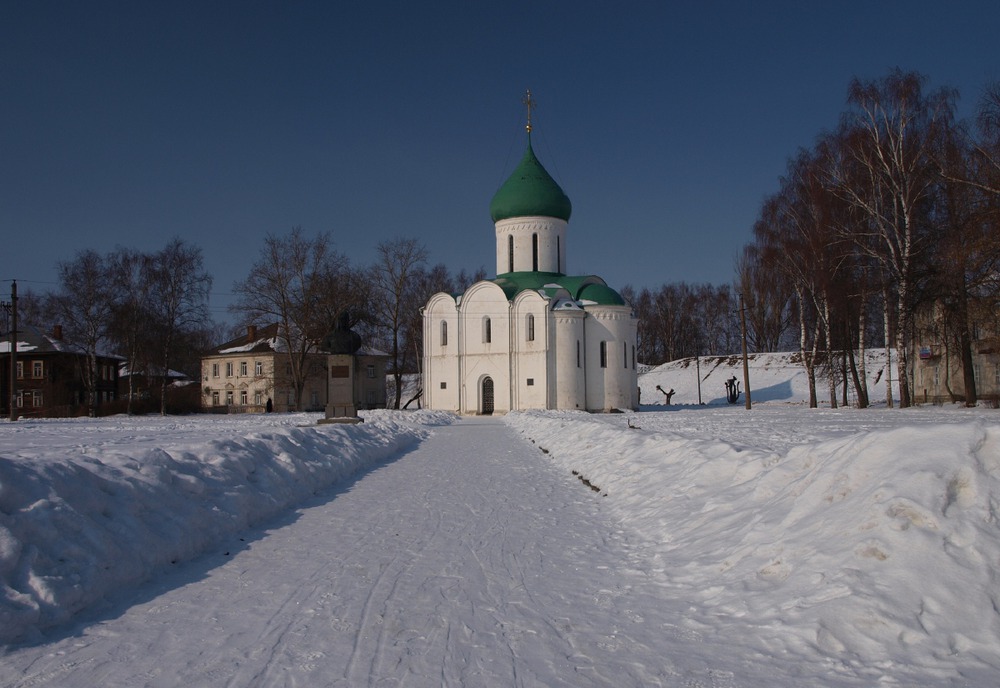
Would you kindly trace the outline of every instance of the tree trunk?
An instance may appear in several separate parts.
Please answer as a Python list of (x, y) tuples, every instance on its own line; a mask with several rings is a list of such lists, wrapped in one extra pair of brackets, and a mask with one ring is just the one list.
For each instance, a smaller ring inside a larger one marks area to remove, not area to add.
[(815, 353), (815, 338), (811, 350), (807, 348), (808, 344), (808, 332), (805, 317), (805, 310), (801, 292), (797, 291), (799, 307), (800, 351), (807, 376), (809, 391), (809, 408), (818, 408), (816, 391), (814, 351)]
[(835, 372), (834, 353), (833, 348), (829, 301), (824, 294), (822, 299), (823, 319), (825, 322), (825, 330), (826, 348), (828, 368), (828, 387), (830, 408), (835, 410), (838, 406), (837, 395), (837, 386)]
[(868, 408), (870, 403), (867, 386), (866, 343), (867, 311), (864, 297), (863, 295), (859, 305), (858, 328), (858, 364), (856, 368), (852, 365), (854, 376), (859, 408)]
[[(848, 367), (855, 390), (857, 401), (857, 407), (860, 409), (867, 408), (868, 404), (866, 386), (861, 383), (858, 366), (853, 348), (849, 347), (847, 349)], [(846, 388), (846, 379), (845, 381), (845, 390)]]
[(907, 296), (906, 284), (900, 284), (898, 300), (896, 341), (897, 355), (897, 373), (900, 401), (900, 408), (909, 408), (912, 404), (908, 374), (908, 348), (910, 341), (908, 335), (911, 329), (909, 325), (913, 319), (906, 306)]
[(883, 285), (883, 321), (885, 348), (886, 352), (885, 371), (885, 377), (886, 399), (887, 408), (893, 408), (894, 404), (891, 381), (892, 379), (892, 365), (891, 361), (892, 343), (891, 332), (888, 288)]
[(959, 290), (958, 311), (956, 319), (959, 330), (959, 347), (961, 358), (964, 382), (965, 404), (969, 408), (977, 406), (978, 392), (975, 378), (973, 361), (972, 338), (969, 326), (967, 285), (963, 276)]

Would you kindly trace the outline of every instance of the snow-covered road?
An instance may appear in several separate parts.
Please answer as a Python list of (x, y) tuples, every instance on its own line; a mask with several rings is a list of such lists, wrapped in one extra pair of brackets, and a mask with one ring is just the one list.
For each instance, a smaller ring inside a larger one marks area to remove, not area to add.
[(184, 565), (36, 643), (15, 649), (3, 656), (0, 683), (5, 686), (73, 685), (130, 686), (756, 686), (791, 669), (750, 657), (732, 657), (684, 620), (685, 601), (666, 598), (651, 562), (602, 509), (602, 499), (498, 419), (470, 418), (435, 428), (431, 437), (409, 452), (325, 494), (275, 522), (233, 539), (225, 548)]

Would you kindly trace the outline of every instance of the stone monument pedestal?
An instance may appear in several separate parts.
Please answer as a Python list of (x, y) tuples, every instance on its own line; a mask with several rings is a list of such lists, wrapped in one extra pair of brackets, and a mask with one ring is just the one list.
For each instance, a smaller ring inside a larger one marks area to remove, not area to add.
[(320, 424), (346, 423), (351, 424), (363, 422), (362, 418), (358, 417), (354, 401), (355, 358), (352, 354), (329, 354), (328, 359), (329, 376), (328, 381), (328, 402), (325, 408), (325, 418), (319, 420)]

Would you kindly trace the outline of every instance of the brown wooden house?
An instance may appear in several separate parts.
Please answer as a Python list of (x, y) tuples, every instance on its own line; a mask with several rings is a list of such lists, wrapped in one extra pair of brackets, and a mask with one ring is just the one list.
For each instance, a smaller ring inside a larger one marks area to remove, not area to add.
[[(62, 328), (57, 325), (50, 334), (30, 326), (19, 326), (17, 334), (15, 384), (15, 404), (18, 416), (53, 417), (84, 415), (90, 411), (88, 387), (86, 380), (93, 375), (96, 410), (115, 401), (118, 395), (118, 369), (123, 359), (119, 356), (100, 352), (92, 359), (83, 347), (63, 339)], [(11, 350), (9, 333), (3, 333), (0, 345), (0, 411), (5, 418), (10, 412), (10, 364)]]

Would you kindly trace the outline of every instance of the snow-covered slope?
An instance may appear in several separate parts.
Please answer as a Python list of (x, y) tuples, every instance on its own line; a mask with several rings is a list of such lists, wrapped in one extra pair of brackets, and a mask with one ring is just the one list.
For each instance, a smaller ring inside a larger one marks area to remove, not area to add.
[[(666, 391), (675, 390), (671, 404), (697, 404), (699, 400), (699, 373), (701, 378), (700, 401), (705, 404), (726, 404), (726, 381), (735, 376), (742, 391), (744, 386), (742, 356), (731, 355), (681, 359), (650, 368), (639, 375), (640, 402), (645, 405), (664, 405)], [(748, 355), (752, 403), (788, 402), (795, 403), (808, 401), (808, 380), (798, 353), (760, 353)], [(885, 350), (866, 352), (865, 361), (869, 398), (872, 403), (885, 403)], [(826, 375), (818, 371), (816, 382), (818, 403), (829, 406), (829, 389)], [(848, 386), (848, 403), (854, 403), (855, 397), (853, 387)], [(838, 387), (838, 404), (841, 398), (843, 387)], [(741, 395), (739, 403), (744, 403)]]

